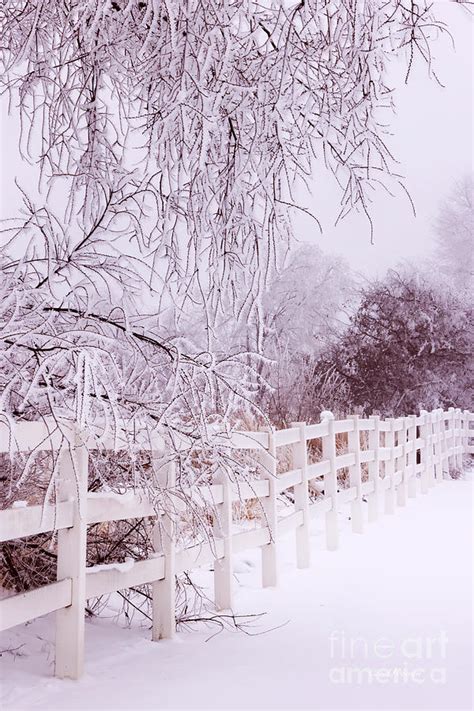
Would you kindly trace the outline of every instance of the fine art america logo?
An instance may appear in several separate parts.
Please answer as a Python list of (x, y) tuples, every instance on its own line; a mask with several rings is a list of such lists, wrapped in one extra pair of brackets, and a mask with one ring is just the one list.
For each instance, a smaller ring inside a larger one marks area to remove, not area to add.
[(429, 637), (415, 635), (398, 640), (391, 639), (386, 636), (370, 640), (361, 636), (353, 637), (347, 635), (342, 631), (333, 631), (329, 637), (329, 646), (330, 658), (333, 663), (329, 671), (329, 680), (335, 684), (359, 685), (370, 684), (446, 684), (446, 675), (447, 635), (443, 630)]

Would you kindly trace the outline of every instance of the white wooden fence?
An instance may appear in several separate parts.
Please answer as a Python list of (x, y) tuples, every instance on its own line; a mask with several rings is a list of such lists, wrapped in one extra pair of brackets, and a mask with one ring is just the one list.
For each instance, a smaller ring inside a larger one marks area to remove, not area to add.
[[(310, 520), (316, 516), (324, 516), (327, 548), (336, 551), (339, 542), (338, 508), (350, 502), (353, 533), (363, 533), (365, 519), (363, 502), (367, 501), (368, 521), (375, 521), (382, 507), (386, 514), (391, 514), (419, 491), (423, 494), (443, 478), (443, 471), (452, 466), (461, 469), (463, 454), (474, 454), (473, 413), (451, 408), (448, 412), (438, 411), (383, 421), (377, 417), (336, 420), (327, 412), (319, 424), (296, 423), (290, 429), (233, 433), (231, 441), (233, 448), (253, 450), (261, 463), (262, 479), (235, 485), (222, 475), (210, 486), (196, 488), (192, 495), (198, 501), (211, 503), (216, 507), (215, 541), (177, 550), (171, 518), (165, 511), (157, 512), (144, 495), (131, 491), (123, 495), (87, 492), (88, 464), (87, 449), (78, 439), (76, 448), (61, 453), (59, 477), (59, 501), (56, 506), (33, 506), (11, 508), (0, 512), (0, 540), (5, 541), (50, 531), (58, 531), (57, 582), (0, 600), (0, 629), (6, 629), (57, 610), (56, 657), (55, 673), (59, 677), (79, 678), (82, 672), (84, 656), (84, 611), (87, 599), (151, 582), (153, 618), (152, 639), (173, 637), (175, 629), (175, 575), (214, 563), (215, 604), (218, 609), (232, 608), (232, 554), (258, 547), (262, 552), (262, 586), (275, 586), (278, 581), (278, 540), (292, 529), (296, 535), (296, 562), (299, 569), (310, 566)], [(86, 534), (88, 524), (141, 517), (161, 517), (161, 526), (155, 525), (155, 555), (129, 565), (103, 565), (98, 569), (86, 569)], [(256, 498), (261, 500), (265, 514), (264, 525), (253, 530), (233, 531), (231, 503)], [(16, 428), (16, 447), (25, 451), (47, 449), (52, 445), (39, 423), (27, 423)], [(277, 474), (277, 449), (285, 445), (292, 447), (293, 470)], [(281, 516), (277, 506), (277, 496), (291, 487), (295, 504), (289, 515)], [(322, 461), (308, 463), (308, 443), (319, 439), (322, 445)], [(338, 487), (338, 470), (349, 471), (349, 488)], [(324, 495), (313, 502), (309, 495), (309, 486), (317, 486)], [(339, 453), (336, 444), (343, 432), (347, 435), (345, 453)], [(165, 483), (172, 490), (174, 483), (174, 470), (169, 466)], [(0, 438), (0, 452), (12, 449), (5, 436)], [(160, 541), (159, 530), (168, 533)], [(368, 440), (368, 449), (361, 445)]]

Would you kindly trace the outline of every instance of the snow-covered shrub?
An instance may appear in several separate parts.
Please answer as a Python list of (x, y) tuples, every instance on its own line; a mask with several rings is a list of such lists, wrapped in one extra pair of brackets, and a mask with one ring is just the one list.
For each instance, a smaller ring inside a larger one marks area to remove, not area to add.
[(344, 381), (352, 405), (361, 407), (369, 414), (376, 411), (384, 415), (397, 415), (449, 406), (472, 408), (473, 368), (473, 309), (463, 300), (459, 300), (443, 285), (439, 288), (419, 274), (390, 271), (385, 280), (375, 282), (363, 291), (361, 304), (351, 319), (348, 329), (320, 366), (323, 370), (329, 363), (334, 366)]

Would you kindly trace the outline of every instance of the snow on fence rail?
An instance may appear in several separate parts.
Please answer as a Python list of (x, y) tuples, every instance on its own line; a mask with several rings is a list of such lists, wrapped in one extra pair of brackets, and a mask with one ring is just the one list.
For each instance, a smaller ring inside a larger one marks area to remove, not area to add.
[[(78, 678), (82, 674), (84, 658), (84, 611), (87, 599), (147, 583), (152, 585), (152, 639), (171, 638), (175, 630), (175, 575), (210, 563), (214, 564), (215, 605), (219, 609), (232, 608), (232, 554), (248, 549), (262, 548), (262, 586), (275, 586), (278, 580), (277, 554), (279, 537), (292, 530), (296, 533), (296, 565), (303, 569), (310, 565), (310, 521), (315, 516), (324, 515), (327, 548), (335, 551), (338, 546), (338, 506), (350, 502), (353, 533), (362, 533), (364, 525), (362, 501), (367, 496), (369, 522), (377, 519), (380, 501), (383, 497), (385, 514), (394, 513), (396, 503), (401, 506), (420, 489), (424, 495), (442, 477), (446, 466), (461, 468), (463, 454), (474, 454), (473, 413), (452, 408), (383, 421), (378, 417), (334, 420), (330, 412), (317, 424), (295, 423), (291, 428), (266, 432), (237, 432), (231, 435), (231, 447), (252, 450), (262, 466), (263, 478), (251, 482), (233, 483), (224, 475), (218, 476), (212, 485), (194, 489), (192, 495), (198, 503), (211, 502), (216, 508), (215, 541), (177, 550), (174, 535), (159, 536), (159, 531), (172, 531), (172, 521), (165, 511), (157, 512), (144, 493), (130, 491), (124, 494), (87, 493), (88, 457), (86, 445), (77, 437), (75, 448), (61, 452), (58, 503), (54, 506), (15, 507), (0, 511), (0, 542), (51, 531), (58, 531), (57, 582), (0, 600), (0, 629), (6, 629), (54, 611), (57, 615), (55, 672), (58, 677)], [(142, 517), (161, 518), (161, 526), (155, 525), (155, 554), (150, 558), (129, 564), (112, 564), (86, 568), (87, 525), (95, 523)], [(253, 530), (236, 532), (232, 531), (232, 502), (258, 498), (263, 504), (265, 525)], [(59, 444), (46, 437), (40, 423), (23, 423), (16, 432), (15, 449), (28, 452), (33, 446), (45, 449)], [(277, 475), (277, 450), (283, 446), (291, 446), (294, 469)], [(277, 496), (293, 487), (294, 511), (283, 517), (278, 515)], [(322, 461), (308, 464), (308, 442), (315, 439), (322, 442)], [(347, 453), (337, 454), (336, 435), (347, 434)], [(338, 486), (338, 473), (342, 468), (349, 471), (349, 487), (342, 489)], [(174, 469), (170, 464), (163, 485), (174, 487)], [(312, 503), (309, 493), (309, 484), (325, 495)], [(12, 442), (0, 437), (0, 451), (12, 451)], [(361, 448), (361, 433), (368, 433), (368, 449)], [(367, 464), (368, 478), (363, 480), (363, 464)]]

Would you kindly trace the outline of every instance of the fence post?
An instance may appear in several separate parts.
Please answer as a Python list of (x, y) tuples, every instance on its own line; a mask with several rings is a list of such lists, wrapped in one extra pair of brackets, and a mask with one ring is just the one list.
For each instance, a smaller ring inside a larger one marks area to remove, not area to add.
[(403, 458), (403, 454), (398, 451), (402, 445), (402, 441), (401, 443), (403, 428), (398, 430), (398, 423), (400, 420), (400, 418), (394, 418), (393, 428), (394, 430), (394, 477), (394, 494), (396, 501), (397, 506), (398, 504), (400, 495), (398, 490), (401, 485), (401, 481), (397, 486), (396, 479), (397, 475), (400, 471), (403, 477), (402, 470), (403, 468), (401, 463)]
[(453, 469), (457, 469), (459, 460), (458, 453), (459, 435), (458, 418), (458, 414), (459, 410), (456, 408), (452, 408), (452, 427), (451, 448), (450, 448), (452, 467)]
[(454, 407), (449, 407), (448, 412), (448, 427), (447, 444), (448, 472), (456, 467), (456, 411)]
[(410, 423), (408, 430), (408, 452), (407, 461), (408, 483), (408, 494), (409, 498), (415, 498), (417, 493), (416, 461), (416, 443), (417, 427), (416, 423), (417, 417), (414, 415), (408, 418)]
[(428, 481), (429, 487), (434, 487), (436, 482), (436, 452), (435, 448), (436, 442), (436, 411), (431, 411), (429, 414), (428, 425), (430, 446), (429, 451), (430, 453), (429, 458), (430, 465)]
[(374, 420), (374, 429), (369, 431), (369, 450), (373, 450), (374, 454), (374, 459), (368, 465), (369, 481), (374, 481), (374, 491), (368, 495), (368, 518), (369, 522), (373, 522), (377, 520), (378, 512), (378, 500), (380, 473), (380, 416), (374, 415), (370, 418)]
[(267, 478), (269, 485), (269, 496), (262, 499), (266, 522), (270, 532), (270, 542), (261, 548), (262, 562), (262, 587), (269, 587), (276, 586), (278, 582), (277, 539), (278, 533), (277, 494), (277, 461), (274, 428), (269, 428), (269, 443), (268, 450), (263, 450), (261, 457), (263, 465), (263, 474)]
[(386, 432), (386, 444), (391, 452), (390, 457), (386, 462), (385, 476), (389, 479), (389, 486), (385, 491), (385, 514), (393, 514), (395, 510), (395, 485), (394, 480), (396, 456), (395, 455), (395, 422), (394, 418), (390, 418), (386, 421), (389, 423), (390, 428), (388, 432)]
[(463, 454), (466, 455), (469, 453), (470, 425), (470, 411), (466, 409), (463, 413), (463, 435), (462, 440), (463, 450)]
[(450, 449), (449, 445), (451, 432), (451, 425), (452, 417), (448, 410), (445, 414), (444, 444), (444, 456), (446, 467), (446, 472), (449, 476), (450, 466)]
[(321, 415), (321, 422), (327, 422), (328, 428), (328, 434), (322, 438), (322, 452), (323, 460), (328, 460), (329, 464), (329, 470), (324, 476), (324, 494), (325, 498), (331, 498), (331, 506), (330, 510), (326, 512), (325, 520), (326, 524), (326, 541), (327, 549), (332, 551), (338, 549), (339, 537), (337, 515), (337, 480), (336, 457), (336, 447), (334, 421), (334, 416), (331, 412), (327, 411)]
[(434, 423), (433, 421), (434, 435), (433, 443), (434, 447), (434, 478), (435, 482), (439, 482), (442, 478), (442, 467), (441, 444), (441, 417), (440, 410), (438, 409), (433, 412)]
[(299, 441), (292, 446), (293, 452), (293, 466), (297, 469), (301, 469), (302, 477), (301, 484), (295, 485), (294, 488), (295, 510), (303, 512), (303, 523), (295, 529), (297, 568), (302, 569), (310, 567), (310, 527), (307, 459), (306, 428), (306, 423), (302, 422), (295, 422), (290, 426), (299, 428), (300, 437)]
[(351, 502), (351, 516), (352, 532), (357, 533), (363, 533), (362, 489), (361, 472), (360, 447), (360, 438), (359, 415), (353, 415), (352, 418), (354, 429), (348, 433), (348, 452), (354, 454), (354, 464), (349, 469), (350, 487), (356, 487), (357, 491), (357, 498)]
[(219, 471), (214, 477), (214, 483), (221, 484), (223, 488), (223, 503), (216, 506), (217, 520), (214, 529), (217, 540), (223, 540), (224, 556), (214, 561), (214, 599), (217, 610), (232, 609), (232, 603), (233, 573), (232, 564), (232, 494), (230, 481), (225, 472)]
[[(449, 470), (449, 464), (447, 461), (447, 443), (446, 414), (444, 410), (441, 410), (440, 417), (440, 424), (441, 438), (440, 436), (441, 445), (440, 449), (441, 453), (441, 479), (444, 479), (445, 467), (446, 464)], [(449, 427), (449, 421), (448, 424)]]
[(450, 469), (455, 469), (457, 465), (457, 437), (458, 439), (457, 430), (457, 409), (453, 407), (449, 408), (451, 416), (450, 421), (450, 438), (449, 443)]
[(456, 413), (456, 429), (457, 433), (456, 440), (456, 446), (455, 465), (458, 470), (462, 472), (463, 462), (463, 443), (462, 416), (462, 412), (460, 408), (457, 408)]
[(432, 410), (428, 413), (427, 426), (429, 447), (428, 466), (429, 464), (428, 473), (428, 487), (432, 488), (435, 484), (435, 452), (434, 448), (435, 444), (435, 429), (434, 425), (435, 419), (435, 414)]
[(402, 418), (403, 424), (402, 428), (399, 434), (401, 438), (402, 451), (402, 455), (400, 458), (402, 461), (401, 473), (402, 477), (401, 481), (397, 489), (397, 504), (400, 506), (405, 506), (407, 499), (407, 447), (407, 436), (409, 424), (409, 418)]
[(431, 464), (430, 449), (429, 426), (429, 413), (425, 410), (421, 410), (420, 413), (422, 420), (420, 427), (420, 438), (422, 439), (423, 445), (420, 449), (421, 471), (421, 494), (428, 494), (429, 480), (429, 473)]
[[(175, 548), (175, 523), (169, 509), (165, 509), (156, 520), (153, 531), (153, 539), (155, 551), (164, 554), (164, 579), (152, 582), (152, 640), (157, 641), (161, 639), (170, 639), (174, 637), (176, 628), (175, 606), (176, 602)], [(172, 461), (159, 472), (160, 485), (165, 492), (172, 492), (176, 484), (176, 463)], [(165, 505), (171, 508), (171, 501), (167, 502), (168, 497), (165, 493), (163, 498)]]
[(59, 454), (58, 502), (74, 499), (73, 527), (58, 530), (57, 559), (57, 580), (71, 578), (72, 592), (71, 605), (56, 612), (56, 642), (55, 675), (60, 678), (78, 679), (83, 674), (84, 658), (86, 555), (87, 545), (87, 519), (88, 451), (81, 439), (79, 430), (74, 428), (69, 446), (63, 449)]

